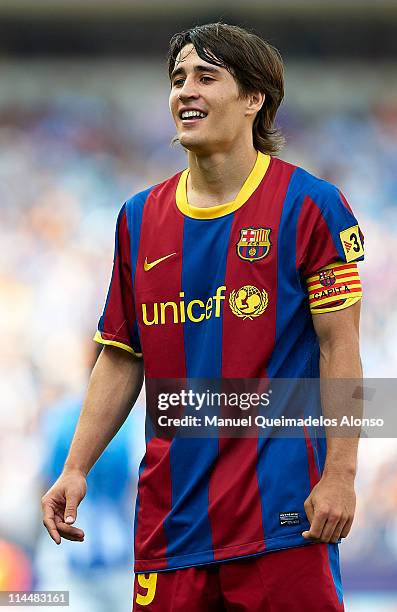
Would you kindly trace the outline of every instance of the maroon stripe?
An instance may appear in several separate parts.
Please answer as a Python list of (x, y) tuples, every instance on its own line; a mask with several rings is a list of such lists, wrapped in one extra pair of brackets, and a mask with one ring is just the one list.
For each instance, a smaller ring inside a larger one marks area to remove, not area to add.
[[(155, 303), (171, 301), (179, 303), (180, 299), (182, 267), (183, 217), (175, 206), (176, 177), (153, 189), (145, 204), (143, 215), (135, 278), (136, 306), (147, 381), (159, 378), (185, 378), (185, 362), (183, 326), (170, 321), (168, 311), (165, 324), (144, 325), (142, 304), (146, 304), (147, 313), (151, 319), (156, 309)], [(153, 437), (148, 444), (145, 457), (145, 468), (141, 474), (139, 486), (139, 505), (135, 546), (136, 556), (136, 571), (142, 571), (155, 564), (158, 569), (167, 568), (167, 541), (163, 523), (172, 507), (172, 491), (170, 457), (171, 438), (167, 439)], [(143, 270), (145, 259), (152, 262), (173, 252), (177, 253), (147, 271)], [(148, 410), (155, 414), (154, 406), (147, 406)], [(153, 560), (152, 564), (144, 563), (149, 559)], [(159, 304), (156, 312), (160, 316)]]
[(334, 260), (341, 260), (331, 234), (319, 208), (309, 196), (306, 196), (303, 203), (297, 226), (296, 249), (296, 257), (297, 269), (301, 268), (302, 276), (308, 276), (317, 273), (320, 269)]
[(135, 321), (135, 310), (132, 290), (131, 271), (130, 248), (130, 239), (125, 209), (125, 207), (121, 214), (118, 225), (118, 248), (115, 254), (110, 291), (107, 302), (106, 310), (104, 314), (102, 334), (105, 339), (119, 341), (132, 347), (132, 331)]
[[(182, 270), (183, 217), (174, 204), (177, 180), (174, 178), (164, 184), (154, 188), (149, 195), (144, 208), (135, 277), (136, 303), (137, 316), (141, 334), (141, 342), (145, 360), (145, 373), (148, 378), (176, 378), (185, 376), (185, 365), (183, 324), (171, 322), (172, 309), (165, 310), (165, 324), (147, 325), (143, 322), (143, 304), (146, 305), (148, 320), (152, 320), (156, 311), (160, 322), (160, 302), (180, 302)], [(145, 258), (149, 263), (174, 252), (177, 253), (147, 271), (144, 270)]]
[(308, 432), (306, 426), (304, 426), (304, 433), (306, 445), (308, 462), (308, 466), (310, 483), (310, 490), (312, 490), (315, 485), (319, 482), (320, 478), (315, 459), (313, 446), (312, 441)]

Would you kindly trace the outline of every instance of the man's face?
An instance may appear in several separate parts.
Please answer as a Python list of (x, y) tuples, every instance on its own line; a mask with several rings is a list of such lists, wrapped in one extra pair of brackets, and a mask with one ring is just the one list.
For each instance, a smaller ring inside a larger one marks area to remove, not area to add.
[[(205, 154), (229, 150), (247, 130), (252, 131), (252, 125), (245, 114), (247, 101), (240, 97), (237, 83), (233, 77), (225, 68), (212, 65), (200, 58), (192, 44), (187, 44), (181, 51), (177, 57), (171, 79), (171, 89), (169, 101), (170, 110), (175, 123), (179, 140), (183, 147), (193, 152)], [(184, 112), (197, 110), (206, 116), (187, 117)]]

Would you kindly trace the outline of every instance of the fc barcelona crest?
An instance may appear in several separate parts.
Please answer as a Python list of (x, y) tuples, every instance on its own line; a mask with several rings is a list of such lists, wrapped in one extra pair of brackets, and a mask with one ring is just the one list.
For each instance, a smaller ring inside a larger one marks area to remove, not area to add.
[(240, 229), (240, 237), (236, 246), (238, 255), (241, 259), (252, 262), (260, 260), (267, 256), (271, 247), (270, 234), (271, 228), (246, 228)]
[(324, 270), (319, 272), (319, 280), (320, 282), (324, 287), (331, 286), (336, 282), (336, 277), (333, 269), (327, 269), (329, 270)]

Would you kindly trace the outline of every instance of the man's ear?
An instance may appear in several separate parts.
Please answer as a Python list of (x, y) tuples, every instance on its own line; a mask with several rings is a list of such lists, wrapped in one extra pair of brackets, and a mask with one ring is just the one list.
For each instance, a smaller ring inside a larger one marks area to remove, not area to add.
[(246, 113), (245, 111), (246, 116), (255, 115), (262, 107), (265, 101), (265, 94), (260, 92), (254, 92), (256, 93), (249, 94), (246, 99)]

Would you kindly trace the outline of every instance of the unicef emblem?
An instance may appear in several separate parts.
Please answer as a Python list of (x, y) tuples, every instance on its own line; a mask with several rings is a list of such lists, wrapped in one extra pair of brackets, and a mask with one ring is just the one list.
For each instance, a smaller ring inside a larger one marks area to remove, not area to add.
[(252, 319), (261, 315), (265, 310), (268, 304), (268, 293), (263, 289), (262, 291), (252, 285), (246, 285), (236, 291), (232, 290), (229, 297), (229, 304), (233, 314), (244, 319)]

